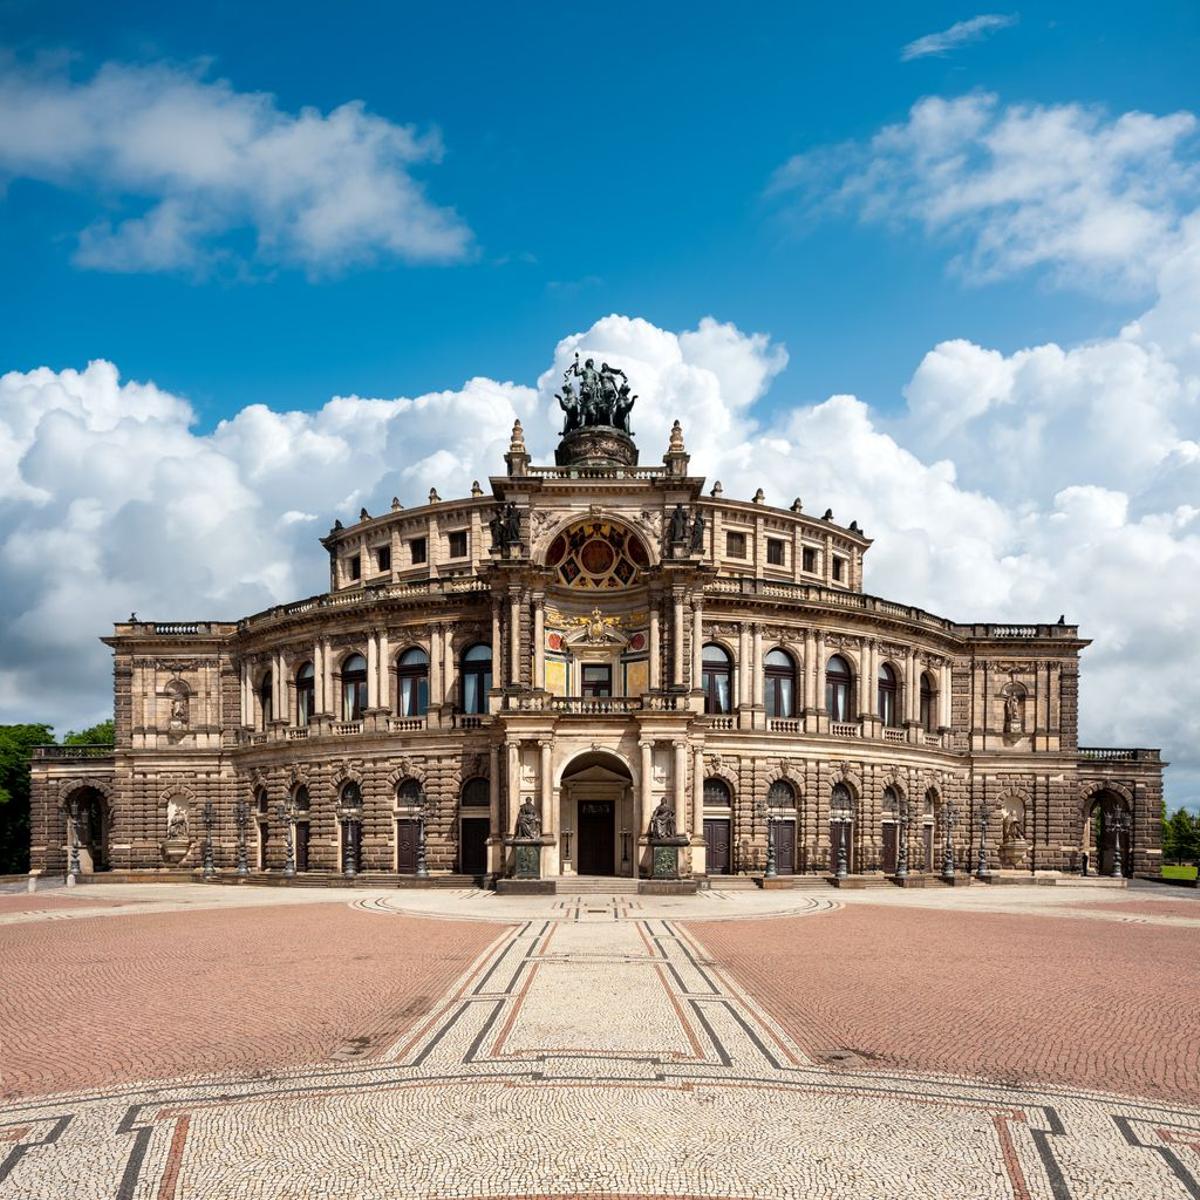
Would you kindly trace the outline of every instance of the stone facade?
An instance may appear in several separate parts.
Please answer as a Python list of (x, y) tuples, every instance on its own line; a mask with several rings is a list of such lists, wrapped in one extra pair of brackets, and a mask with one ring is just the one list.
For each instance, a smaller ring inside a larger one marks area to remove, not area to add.
[(802, 510), (733, 500), (692, 474), (678, 425), (660, 467), (613, 461), (602, 437), (573, 436), (565, 464), (532, 466), (517, 425), (502, 474), (468, 498), (369, 515), (329, 533), (330, 591), (234, 622), (121, 622), (105, 640), (114, 652), (115, 747), (45, 748), (33, 761), (32, 865), (40, 871), (187, 870), (272, 876), (336, 874), (500, 877), (512, 873), (517, 809), (528, 798), (538, 813), (540, 874), (649, 874), (648, 816), (664, 801), (673, 810), (683, 876), (728, 872), (938, 874), (950, 860), (956, 870), (1052, 870), (1157, 871), (1164, 767), (1156, 750), (1079, 748), (1077, 735), (1079, 653), (1089, 644), (1072, 625), (961, 624), (862, 592), (863, 556), (872, 542), (859, 530)]

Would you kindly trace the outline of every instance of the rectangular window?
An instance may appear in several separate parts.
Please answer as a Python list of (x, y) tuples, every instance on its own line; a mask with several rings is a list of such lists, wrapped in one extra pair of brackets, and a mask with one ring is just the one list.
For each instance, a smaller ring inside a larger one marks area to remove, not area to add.
[(843, 581), (845, 572), (845, 560), (834, 555), (832, 562), (832, 579), (839, 582)]
[(611, 666), (607, 664), (586, 664), (582, 664), (582, 694), (586, 697), (610, 697), (612, 693), (611, 678)]
[(767, 561), (769, 565), (782, 566), (786, 566), (785, 551), (785, 543), (782, 539), (774, 538), (767, 538)]
[(746, 555), (746, 535), (742, 533), (729, 531), (726, 537), (726, 556), (745, 559)]
[(389, 545), (376, 549), (378, 569), (381, 572), (390, 572), (391, 568), (391, 549)]
[(359, 579), (361, 576), (361, 557), (358, 553), (349, 557), (347, 564), (347, 574), (350, 579)]
[(448, 535), (449, 558), (461, 558), (467, 556), (467, 531), (463, 530), (450, 532)]
[(811, 547), (804, 547), (802, 551), (802, 567), (804, 572), (815, 573), (817, 569), (817, 551)]
[(422, 537), (411, 539), (410, 544), (411, 560), (413, 565), (424, 564), (427, 560), (427, 545), (426, 538)]

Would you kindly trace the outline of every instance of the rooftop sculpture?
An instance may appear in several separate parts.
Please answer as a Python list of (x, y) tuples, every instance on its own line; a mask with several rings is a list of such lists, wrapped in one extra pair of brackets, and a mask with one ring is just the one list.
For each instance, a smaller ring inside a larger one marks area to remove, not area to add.
[(555, 397), (564, 413), (562, 440), (555, 458), (560, 465), (579, 463), (636, 465), (637, 453), (632, 441), (628, 417), (637, 398), (633, 393), (625, 371), (602, 361), (598, 369), (593, 356), (582, 360), (576, 351), (575, 359), (564, 372), (561, 390)]

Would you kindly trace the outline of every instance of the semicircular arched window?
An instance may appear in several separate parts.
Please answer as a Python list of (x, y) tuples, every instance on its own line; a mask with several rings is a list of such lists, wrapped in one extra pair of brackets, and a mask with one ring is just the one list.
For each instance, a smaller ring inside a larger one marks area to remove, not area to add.
[(466, 781), (462, 786), (461, 797), (461, 806), (466, 807), (487, 807), (490, 803), (490, 785), (488, 779), (481, 777), (476, 777)]
[(559, 582), (565, 586), (581, 590), (611, 590), (630, 587), (650, 564), (649, 555), (643, 542), (624, 526), (603, 520), (589, 520), (577, 523), (555, 537), (547, 553), (546, 565), (554, 569)]
[(397, 660), (398, 693), (397, 697), (398, 715), (404, 717), (424, 716), (428, 709), (429, 663), (428, 655), (422, 648), (413, 647), (404, 651)]
[(702, 656), (702, 686), (704, 693), (704, 712), (709, 713), (721, 714), (730, 712), (732, 708), (732, 659), (728, 652), (718, 644), (710, 643), (703, 647)]
[(934, 733), (936, 726), (936, 688), (929, 672), (923, 672), (920, 679), (920, 722), (923, 729), (927, 732)]
[(841, 723), (851, 722), (853, 681), (849, 663), (840, 655), (833, 655), (828, 661), (826, 668), (826, 707), (831, 721)]
[(764, 661), (766, 714), (768, 718), (792, 718), (795, 714), (795, 687), (796, 673), (794, 661), (788, 653), (781, 649), (773, 649), (766, 656)]
[(346, 658), (341, 665), (342, 699), (342, 721), (361, 721), (367, 706), (367, 663), (362, 654), (354, 653)]
[(728, 784), (722, 779), (715, 777), (709, 777), (704, 780), (703, 789), (703, 803), (706, 808), (713, 808), (722, 809), (732, 807), (732, 798)]
[(897, 698), (898, 694), (898, 677), (894, 668), (889, 663), (882, 663), (879, 668), (878, 677), (878, 696), (879, 714), (884, 727), (894, 728), (899, 725)]
[(308, 726), (315, 712), (315, 675), (313, 663), (310, 661), (303, 664), (297, 671), (295, 679), (297, 706), (297, 724), (301, 726)]
[(769, 786), (767, 797), (767, 805), (772, 808), (785, 808), (794, 809), (796, 805), (796, 792), (791, 783), (785, 780), (777, 780)]
[(422, 799), (422, 790), (419, 781), (413, 778), (405, 778), (397, 785), (396, 798), (398, 807), (418, 807)]

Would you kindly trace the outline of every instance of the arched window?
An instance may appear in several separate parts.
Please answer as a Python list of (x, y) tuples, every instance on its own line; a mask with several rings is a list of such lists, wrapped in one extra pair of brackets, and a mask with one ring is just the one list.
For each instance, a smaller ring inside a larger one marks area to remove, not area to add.
[(727, 651), (717, 644), (709, 643), (703, 647), (702, 658), (702, 686), (705, 694), (704, 711), (708, 713), (729, 713), (732, 708), (732, 661)]
[(896, 672), (890, 664), (884, 663), (879, 666), (878, 677), (878, 709), (882, 724), (886, 727), (895, 727), (899, 724), (897, 703), (898, 681)]
[(428, 707), (429, 659), (425, 651), (417, 646), (403, 652), (397, 660), (398, 694), (397, 698), (398, 715), (411, 717), (425, 715)]
[(487, 778), (477, 777), (467, 780), (463, 785), (461, 795), (461, 803), (463, 807), (488, 807), (490, 803), (490, 786)]
[(262, 730), (266, 729), (273, 719), (273, 674), (269, 671), (264, 674), (259, 686), (259, 696), (262, 719)]
[(767, 803), (770, 808), (779, 808), (794, 809), (796, 805), (796, 795), (795, 790), (791, 783), (785, 780), (777, 780), (769, 786), (767, 797)]
[(361, 654), (354, 653), (343, 661), (341, 670), (342, 690), (342, 721), (360, 721), (367, 707), (367, 662)]
[(928, 672), (923, 672), (920, 679), (920, 695), (919, 699), (920, 707), (919, 717), (922, 728), (927, 732), (934, 732), (936, 727), (936, 690), (932, 678)]
[(342, 807), (347, 808), (361, 808), (363, 803), (361, 787), (355, 780), (349, 780), (342, 785), (339, 795)]
[(833, 722), (846, 723), (851, 721), (853, 680), (849, 664), (841, 655), (834, 655), (828, 661), (826, 671), (826, 708)]
[(263, 788), (258, 788), (255, 793), (255, 803), (256, 809), (259, 815), (265, 817), (269, 814), (269, 799), (267, 791)]
[(307, 813), (311, 807), (311, 803), (308, 788), (304, 785), (300, 785), (295, 790), (293, 797), (294, 807), (298, 813)]
[(830, 804), (832, 816), (847, 819), (853, 817), (853, 796), (848, 786), (843, 783), (837, 783), (832, 787)]
[(795, 714), (795, 664), (790, 655), (781, 649), (774, 649), (767, 654), (765, 660), (765, 694), (766, 714), (768, 718), (792, 718)]
[(415, 808), (420, 806), (422, 799), (422, 790), (419, 781), (413, 778), (406, 778), (399, 783), (396, 790), (397, 807)]
[(703, 790), (703, 801), (705, 808), (730, 808), (732, 804), (732, 799), (729, 787), (724, 780), (714, 777), (704, 779)]
[(489, 645), (482, 643), (477, 643), (466, 649), (462, 656), (461, 668), (462, 712), (469, 714), (481, 714), (487, 711), (488, 694), (492, 686), (492, 651)]
[(882, 800), (882, 809), (885, 814), (894, 815), (898, 814), (900, 801), (899, 794), (895, 787), (889, 786), (884, 789)]
[(297, 715), (297, 725), (306, 726), (310, 723), (315, 711), (315, 677), (314, 668), (312, 662), (307, 662), (301, 666), (296, 675)]

